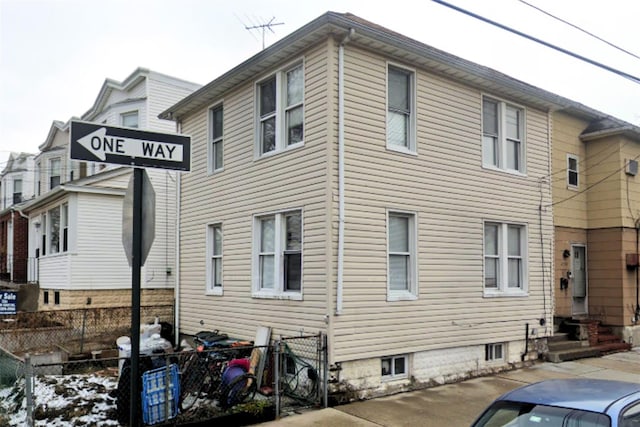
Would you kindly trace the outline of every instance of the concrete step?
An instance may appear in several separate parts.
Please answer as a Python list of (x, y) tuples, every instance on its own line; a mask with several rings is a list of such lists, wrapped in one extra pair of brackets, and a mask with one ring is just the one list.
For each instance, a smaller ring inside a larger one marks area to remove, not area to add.
[(582, 348), (584, 347), (581, 341), (571, 340), (565, 340), (563, 341), (556, 341), (548, 342), (548, 347), (549, 351), (562, 351), (566, 350)]
[(552, 336), (547, 338), (547, 342), (549, 343), (559, 341), (564, 341), (568, 340), (569, 336), (569, 334), (565, 332), (557, 332)]
[(555, 363), (559, 363), (565, 361), (574, 360), (584, 358), (593, 357), (597, 357), (601, 355), (601, 352), (597, 349), (590, 347), (580, 347), (582, 348), (577, 348), (559, 351), (550, 351), (545, 355), (545, 359), (550, 362)]

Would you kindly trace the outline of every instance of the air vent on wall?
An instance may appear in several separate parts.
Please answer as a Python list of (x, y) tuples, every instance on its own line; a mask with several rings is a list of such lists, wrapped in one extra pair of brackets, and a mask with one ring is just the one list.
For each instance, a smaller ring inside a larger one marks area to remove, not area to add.
[(636, 176), (638, 173), (638, 161), (636, 160), (627, 160), (626, 162), (625, 173), (628, 175), (632, 176)]

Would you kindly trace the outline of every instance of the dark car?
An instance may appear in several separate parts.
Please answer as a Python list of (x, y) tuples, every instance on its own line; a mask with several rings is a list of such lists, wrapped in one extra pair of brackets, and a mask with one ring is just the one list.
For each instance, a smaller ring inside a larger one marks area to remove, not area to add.
[(472, 425), (472, 427), (632, 427), (640, 427), (640, 384), (618, 381), (590, 379), (557, 379), (544, 381), (524, 386), (506, 393), (493, 402)]

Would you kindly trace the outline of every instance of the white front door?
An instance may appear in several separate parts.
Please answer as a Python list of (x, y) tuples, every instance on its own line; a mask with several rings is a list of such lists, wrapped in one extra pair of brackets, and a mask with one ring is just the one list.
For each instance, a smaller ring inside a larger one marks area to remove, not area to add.
[(588, 314), (588, 306), (587, 302), (588, 290), (586, 254), (586, 247), (583, 245), (572, 245), (571, 258), (571, 276), (570, 283), (572, 291), (573, 302), (572, 303), (572, 315), (584, 315)]

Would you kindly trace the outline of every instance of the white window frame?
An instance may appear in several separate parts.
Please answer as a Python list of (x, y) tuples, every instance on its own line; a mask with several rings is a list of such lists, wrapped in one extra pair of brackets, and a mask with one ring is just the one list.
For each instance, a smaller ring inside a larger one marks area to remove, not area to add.
[[(213, 295), (223, 295), (224, 282), (224, 269), (223, 265), (224, 241), (223, 227), (221, 222), (217, 222), (208, 224), (207, 223), (206, 240), (206, 294)], [(215, 253), (215, 249), (214, 245), (215, 241), (215, 235), (216, 229), (219, 229), (221, 234), (220, 253)], [(219, 286), (215, 285), (216, 269), (215, 264), (218, 262), (215, 260), (219, 260), (221, 281)]]
[(41, 222), (40, 229), (42, 230), (42, 234), (40, 236), (40, 257), (48, 256), (49, 252), (48, 247), (48, 238), (49, 234), (48, 227), (48, 222), (47, 213), (43, 212), (41, 215)]
[[(209, 174), (212, 174), (220, 172), (224, 170), (224, 110), (223, 103), (219, 102), (208, 109), (208, 128), (207, 132), (208, 138), (208, 170)], [(214, 113), (219, 111), (222, 116), (222, 124), (219, 136), (214, 136), (215, 126)], [(216, 168), (216, 157), (220, 150), (221, 158), (221, 164)]]
[[(387, 209), (386, 216), (387, 240), (387, 301), (417, 300), (418, 296), (418, 272), (417, 243), (418, 239), (417, 232), (418, 217), (416, 212), (405, 211), (392, 209)], [(390, 219), (395, 216), (408, 218), (408, 236), (409, 252), (394, 252), (390, 250), (391, 237), (390, 232)], [(401, 290), (391, 289), (391, 264), (390, 260), (393, 255), (404, 255), (409, 257), (408, 278), (408, 284), (407, 289)]]
[[(409, 378), (409, 359), (408, 355), (397, 355), (393, 356), (385, 356), (380, 358), (381, 366), (381, 377), (382, 381), (389, 381), (401, 379), (405, 379)], [(400, 373), (395, 372), (395, 361), (400, 359), (404, 360), (404, 372)], [(390, 361), (390, 374), (384, 374), (382, 371), (382, 365), (386, 359)]]
[[(495, 97), (484, 94), (481, 98), (481, 118), (482, 136), (481, 141), (482, 167), (518, 175), (526, 175), (527, 171), (526, 144), (526, 110), (523, 106), (501, 100)], [(514, 139), (507, 136), (507, 108), (518, 110), (520, 119), (518, 125), (520, 137), (517, 141), (519, 142), (519, 168), (514, 169), (507, 166), (507, 162), (509, 141)], [(490, 134), (485, 131), (484, 114), (484, 104), (485, 100), (493, 102), (497, 104), (497, 134)], [(495, 161), (487, 159), (486, 146), (488, 143), (487, 138), (495, 138), (495, 143), (497, 154)]]
[[(299, 300), (303, 300), (304, 282), (304, 209), (297, 208), (254, 215), (253, 220), (252, 289), (252, 296), (256, 298), (266, 298)], [(300, 237), (301, 241), (300, 260), (301, 265), (300, 270), (300, 290), (284, 290), (284, 267), (286, 238), (285, 234), (286, 225), (285, 216), (296, 211), (300, 216)], [(275, 222), (274, 229), (274, 251), (265, 253), (261, 253), (261, 230), (262, 220), (273, 216)], [(274, 256), (273, 288), (262, 288), (260, 270), (260, 256)]]
[(60, 229), (60, 252), (64, 253), (69, 252), (69, 237), (68, 233), (69, 225), (69, 207), (68, 203), (64, 203), (61, 205), (60, 222), (61, 222)]
[[(58, 205), (48, 210), (48, 223), (49, 227), (48, 240), (49, 254), (53, 255), (61, 253), (62, 245), (62, 209), (60, 205)], [(56, 228), (53, 220), (54, 214), (57, 210), (58, 223)], [(54, 230), (56, 230), (57, 238), (57, 246), (55, 245), (53, 240), (54, 234)]]
[[(580, 181), (579, 170), (579, 157), (575, 155), (571, 154), (567, 154), (567, 187), (571, 189), (578, 189)], [(572, 184), (570, 179), (573, 172), (576, 178), (576, 184)], [(575, 170), (570, 169), (570, 163), (571, 159), (575, 161)]]
[[(257, 159), (271, 156), (283, 152), (304, 146), (304, 142), (306, 130), (305, 125), (305, 64), (303, 59), (299, 59), (289, 63), (288, 65), (271, 74), (267, 77), (255, 82), (255, 158)], [(287, 106), (287, 73), (294, 70), (301, 66), (302, 74), (302, 101)], [(261, 85), (275, 77), (276, 90), (275, 111), (261, 117), (260, 105), (261, 97)], [(298, 108), (302, 108), (302, 140), (291, 144), (288, 143), (287, 126), (287, 112)], [(271, 119), (275, 119), (275, 148), (267, 152), (263, 152), (262, 136), (262, 123)]]
[(36, 163), (34, 177), (34, 181), (36, 184), (36, 195), (39, 196), (41, 195), (41, 187), (42, 189), (41, 180), (41, 173), (42, 165), (41, 161), (40, 161)]
[[(18, 203), (20, 203), (24, 200), (23, 189), (23, 182), (22, 178), (14, 178), (12, 183), (13, 187), (13, 191), (11, 197), (11, 205)], [(16, 191), (16, 187), (17, 187), (19, 182), (20, 191)], [(17, 202), (16, 200), (16, 196), (19, 196)]]
[(485, 362), (495, 362), (502, 361), (506, 360), (506, 347), (505, 343), (491, 343), (485, 345)]
[[(131, 110), (133, 111), (128, 111), (121, 113), (120, 114), (120, 125), (124, 127), (139, 128), (140, 128), (140, 117), (139, 110)], [(125, 122), (127, 117), (132, 117), (134, 116), (134, 114), (137, 120), (136, 126), (127, 126)]]
[[(48, 173), (49, 178), (48, 182), (49, 190), (51, 190), (58, 186), (62, 184), (62, 159), (59, 157), (55, 157), (48, 160), (49, 168), (49, 175)], [(54, 176), (54, 162), (58, 162), (58, 174)], [(58, 179), (58, 184), (54, 186), (52, 185), (52, 181), (56, 176)]]
[[(387, 61), (386, 72), (386, 119), (385, 123), (386, 133), (386, 147), (390, 150), (410, 154), (417, 154), (416, 131), (416, 100), (417, 96), (416, 89), (416, 70), (393, 63)], [(409, 77), (409, 111), (404, 113), (408, 113), (409, 119), (408, 128), (407, 143), (407, 147), (391, 144), (389, 136), (389, 122), (392, 109), (389, 104), (390, 100), (389, 91), (390, 91), (389, 82), (390, 69), (394, 69), (407, 74)]]
[[(528, 227), (526, 224), (500, 221), (484, 220), (483, 225), (483, 271), (482, 280), (484, 295), (488, 297), (495, 296), (528, 296)], [(498, 234), (497, 257), (486, 253), (486, 229), (487, 225), (494, 225), (498, 226)], [(509, 227), (516, 227), (520, 229), (520, 255), (509, 255), (508, 250), (508, 235)], [(511, 287), (508, 285), (509, 259), (519, 259), (522, 267), (518, 277), (522, 286), (516, 287)], [(486, 259), (493, 258), (498, 260), (496, 283), (496, 287), (486, 287)]]

